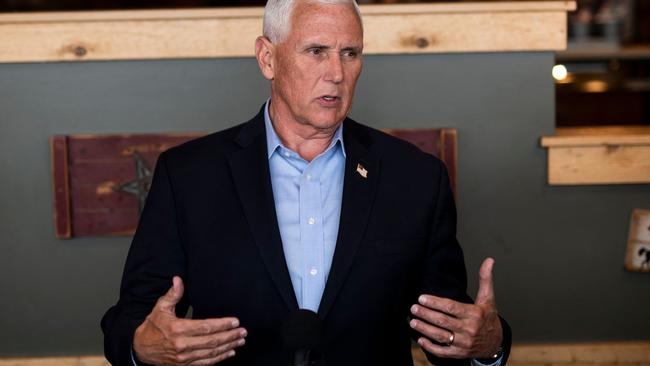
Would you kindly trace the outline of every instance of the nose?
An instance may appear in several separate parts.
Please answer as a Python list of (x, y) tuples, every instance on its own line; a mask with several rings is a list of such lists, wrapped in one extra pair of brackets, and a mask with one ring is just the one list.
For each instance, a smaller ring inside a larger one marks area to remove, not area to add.
[(340, 55), (334, 53), (329, 55), (327, 62), (327, 68), (325, 78), (326, 80), (337, 84), (342, 82), (343, 78), (343, 64)]

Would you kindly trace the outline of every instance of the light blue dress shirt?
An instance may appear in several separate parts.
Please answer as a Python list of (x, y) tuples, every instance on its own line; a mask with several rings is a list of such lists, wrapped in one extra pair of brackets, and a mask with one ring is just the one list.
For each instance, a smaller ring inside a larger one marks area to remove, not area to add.
[(277, 218), (287, 265), (298, 304), (301, 309), (309, 309), (317, 313), (330, 269), (337, 239), (341, 207), (345, 162), (345, 152), (342, 135), (342, 124), (335, 132), (329, 147), (322, 153), (309, 162), (304, 159), (297, 153), (285, 147), (274, 130), (269, 114), (269, 103), (267, 101), (264, 114), (265, 118), (269, 166)]

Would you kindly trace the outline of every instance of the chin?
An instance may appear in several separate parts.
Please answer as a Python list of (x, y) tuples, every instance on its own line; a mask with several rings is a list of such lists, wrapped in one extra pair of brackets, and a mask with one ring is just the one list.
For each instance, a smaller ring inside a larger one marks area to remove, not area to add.
[(317, 119), (313, 125), (318, 128), (324, 129), (329, 128), (337, 128), (340, 123), (341, 122), (342, 122), (345, 117), (341, 117), (339, 118)]
[(336, 126), (346, 118), (346, 114), (337, 111), (336, 113), (321, 113), (315, 116), (312, 120), (315, 126), (321, 128), (326, 128)]

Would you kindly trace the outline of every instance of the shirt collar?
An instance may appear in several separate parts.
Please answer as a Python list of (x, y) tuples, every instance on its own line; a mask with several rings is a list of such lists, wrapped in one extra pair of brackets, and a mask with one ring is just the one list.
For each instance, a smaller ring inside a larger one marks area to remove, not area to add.
[[(266, 132), (267, 146), (267, 158), (270, 159), (273, 153), (278, 147), (282, 147), (288, 150), (282, 143), (274, 128), (271, 120), (269, 110), (269, 106), (271, 101), (272, 100), (268, 99), (264, 107), (264, 116)], [(341, 150), (343, 154), (343, 157), (346, 157), (345, 147), (343, 141), (342, 128), (343, 130), (343, 123), (341, 123), (334, 133), (332, 140), (329, 146), (326, 151), (330, 149), (338, 142), (340, 142)]]

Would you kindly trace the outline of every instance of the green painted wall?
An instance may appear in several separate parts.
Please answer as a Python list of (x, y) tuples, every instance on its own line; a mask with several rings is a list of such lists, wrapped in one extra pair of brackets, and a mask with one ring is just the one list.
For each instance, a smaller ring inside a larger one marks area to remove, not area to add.
[[(631, 209), (650, 208), (650, 185), (565, 187), (551, 187), (546, 184), (546, 151), (539, 147), (538, 137), (554, 132), (554, 92), (550, 72), (553, 62), (553, 53), (482, 54), (401, 56), (367, 56), (352, 117), (374, 127), (456, 127), (459, 132), (459, 237), (465, 249), (472, 291), (476, 289), (478, 265), (487, 254), (497, 257), (496, 284), (499, 310), (512, 323), (516, 342), (650, 339), (650, 276), (627, 273), (622, 268)], [(245, 121), (257, 111), (269, 93), (253, 59), (27, 64), (0, 64), (0, 346), (0, 356), (102, 353), (102, 338), (98, 320), (117, 297), (121, 271), (130, 240), (126, 238), (88, 238), (56, 240), (53, 233), (50, 167), (48, 137), (54, 134), (189, 131), (215, 131)]]

